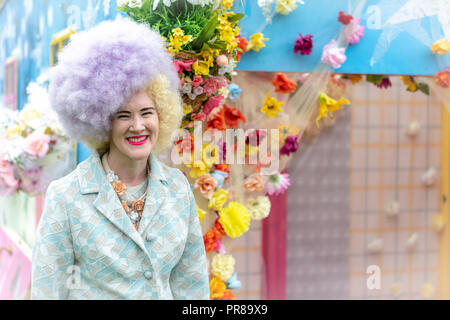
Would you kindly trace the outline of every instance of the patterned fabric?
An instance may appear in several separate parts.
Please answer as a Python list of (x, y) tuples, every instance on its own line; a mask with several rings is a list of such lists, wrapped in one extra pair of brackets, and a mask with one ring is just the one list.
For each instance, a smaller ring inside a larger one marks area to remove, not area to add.
[(151, 154), (149, 158), (151, 169), (145, 206), (139, 230), (135, 229), (125, 212), (112, 186), (107, 181), (98, 153), (94, 151), (89, 158), (81, 163), (72, 173), (51, 183), (47, 191), (44, 209), (37, 231), (35, 245), (33, 249), (31, 299), (209, 299), (209, 287), (207, 263), (201, 228), (197, 214), (195, 200), (187, 180), (179, 169), (169, 167), (159, 161)]

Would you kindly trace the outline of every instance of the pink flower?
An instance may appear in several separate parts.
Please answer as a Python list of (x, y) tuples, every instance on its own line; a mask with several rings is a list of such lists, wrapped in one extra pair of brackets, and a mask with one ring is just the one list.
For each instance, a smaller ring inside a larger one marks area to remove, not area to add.
[(5, 160), (1, 160), (0, 163), (0, 196), (8, 196), (14, 194), (19, 186), (20, 181), (19, 180), (15, 178), (14, 172), (15, 170), (15, 166), (9, 162)]
[(42, 172), (40, 168), (36, 168), (34, 169), (23, 171), (19, 171), (19, 173), (21, 177), (20, 189), (21, 189), (27, 193), (32, 196), (36, 196), (40, 194), (43, 190)]
[(175, 60), (174, 63), (175, 67), (177, 71), (177, 73), (181, 73), (185, 70), (187, 71), (191, 71), (191, 67), (194, 62), (194, 60), (187, 61)]
[(321, 60), (324, 63), (330, 64), (333, 68), (338, 68), (346, 61), (345, 48), (339, 48), (336, 41), (332, 40), (331, 42), (324, 47), (322, 55)]
[(285, 143), (281, 149), (280, 150), (280, 154), (289, 156), (291, 154), (289, 153), (294, 153), (297, 151), (298, 147), (298, 135), (294, 136), (289, 136), (285, 139)]
[(205, 80), (203, 85), (204, 91), (208, 96), (210, 96), (217, 92), (220, 88), (220, 87), (219, 83), (215, 78), (211, 77)]
[(34, 132), (25, 139), (24, 144), (24, 151), (29, 154), (38, 158), (41, 158), (46, 155), (49, 149), (50, 136), (36, 131), (37, 132)]
[(366, 28), (358, 23), (360, 23), (360, 19), (355, 18), (350, 21), (348, 25), (345, 29), (343, 34), (344, 36), (345, 41), (349, 44), (354, 44), (358, 43), (364, 34), (364, 28)]
[(197, 87), (203, 83), (203, 78), (199, 75), (195, 75), (193, 80), (192, 83), (193, 87)]
[(309, 34), (303, 37), (301, 33), (300, 33), (295, 42), (294, 47), (294, 53), (298, 53), (300, 50), (301, 55), (307, 55), (311, 54), (313, 46), (312, 36), (313, 35)]
[(289, 187), (290, 183), (289, 175), (287, 174), (275, 173), (276, 174), (269, 175), (266, 183), (264, 187), (268, 195), (278, 195), (284, 193), (287, 189)]
[(374, 84), (374, 85), (381, 89), (391, 87), (392, 85), (391, 81), (390, 81), (389, 77), (383, 77), (379, 84), (375, 83)]
[(219, 94), (210, 98), (204, 105), (203, 108), (203, 112), (207, 115), (215, 108), (219, 106), (223, 99), (223, 96)]
[(223, 76), (218, 79), (219, 85), (219, 89), (223, 87), (228, 86), (228, 79), (225, 77)]
[(200, 113), (195, 113), (191, 114), (191, 120), (196, 121), (204, 121), (206, 118), (206, 114), (202, 112), (198, 112)]

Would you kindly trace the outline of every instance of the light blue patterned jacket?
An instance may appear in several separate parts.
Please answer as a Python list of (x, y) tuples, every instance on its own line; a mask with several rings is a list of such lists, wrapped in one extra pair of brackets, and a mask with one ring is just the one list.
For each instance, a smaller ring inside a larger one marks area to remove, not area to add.
[(206, 255), (194, 197), (187, 179), (180, 170), (166, 166), (151, 154), (149, 158), (151, 169), (145, 206), (138, 232), (134, 227), (125, 212), (111, 184), (107, 182), (98, 152), (93, 152), (91, 156), (77, 166), (76, 170), (64, 177), (51, 183), (47, 191), (43, 213), (38, 226), (32, 261), (32, 299), (209, 299), (209, 285)]

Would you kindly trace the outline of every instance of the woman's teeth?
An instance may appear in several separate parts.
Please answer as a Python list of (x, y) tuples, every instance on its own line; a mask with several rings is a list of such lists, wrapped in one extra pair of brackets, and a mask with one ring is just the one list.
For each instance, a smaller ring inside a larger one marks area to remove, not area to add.
[(140, 142), (145, 140), (146, 138), (147, 140), (147, 136), (143, 136), (145, 137), (137, 138), (127, 138), (129, 141), (134, 142)]

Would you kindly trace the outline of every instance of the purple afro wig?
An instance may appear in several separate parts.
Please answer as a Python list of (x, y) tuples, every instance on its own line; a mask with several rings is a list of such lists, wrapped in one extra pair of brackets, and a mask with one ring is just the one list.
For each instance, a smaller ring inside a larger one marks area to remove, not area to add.
[[(89, 30), (73, 35), (69, 43), (60, 53), (58, 64), (50, 69), (50, 79), (49, 94), (52, 107), (57, 113), (60, 121), (65, 130), (70, 137), (84, 142), (93, 149), (104, 147), (109, 140), (109, 136), (111, 129), (111, 116), (117, 112), (130, 98), (136, 91), (146, 89), (151, 82), (165, 75), (167, 92), (174, 96), (179, 96), (178, 87), (179, 79), (170, 54), (166, 51), (164, 41), (160, 35), (145, 25), (137, 23), (127, 19), (120, 19), (113, 21), (105, 21)], [(182, 108), (175, 98), (173, 108)], [(172, 130), (177, 129), (175, 120)], [(182, 115), (179, 111), (174, 113)]]

